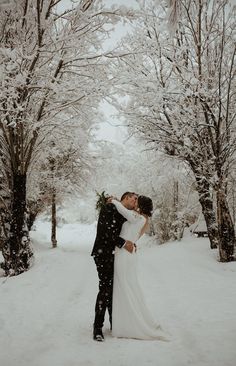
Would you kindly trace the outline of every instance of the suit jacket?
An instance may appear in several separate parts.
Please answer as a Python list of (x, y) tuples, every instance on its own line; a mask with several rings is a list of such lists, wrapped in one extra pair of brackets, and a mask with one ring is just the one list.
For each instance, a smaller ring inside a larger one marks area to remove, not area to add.
[(91, 255), (96, 257), (105, 259), (113, 256), (113, 251), (114, 253), (115, 246), (122, 247), (126, 241), (119, 236), (122, 226), (122, 225), (126, 220), (117, 210), (114, 204), (108, 203), (102, 207), (99, 215), (97, 227), (97, 233)]

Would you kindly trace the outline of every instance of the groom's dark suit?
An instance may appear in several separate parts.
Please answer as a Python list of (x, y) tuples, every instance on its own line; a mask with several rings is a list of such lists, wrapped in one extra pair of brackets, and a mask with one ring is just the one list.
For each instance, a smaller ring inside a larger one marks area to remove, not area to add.
[(97, 233), (93, 249), (91, 254), (94, 258), (97, 268), (99, 280), (99, 290), (95, 307), (95, 313), (94, 328), (102, 328), (104, 321), (106, 309), (107, 307), (111, 323), (112, 319), (112, 292), (113, 286), (114, 264), (114, 254), (115, 246), (122, 247), (126, 241), (119, 237), (122, 225), (126, 220), (117, 210), (115, 206), (111, 202), (102, 207), (99, 215), (97, 227)]

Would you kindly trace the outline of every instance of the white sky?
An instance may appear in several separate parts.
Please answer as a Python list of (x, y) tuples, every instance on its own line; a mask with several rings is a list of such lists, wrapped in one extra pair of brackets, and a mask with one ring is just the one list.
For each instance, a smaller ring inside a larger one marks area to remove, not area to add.
[[(101, 109), (104, 114), (104, 122), (102, 123), (99, 122), (99, 128), (96, 134), (99, 140), (107, 140), (112, 142), (121, 143), (127, 137), (125, 127), (119, 126), (123, 123), (118, 119), (120, 118), (114, 116), (117, 112), (115, 108), (114, 108), (105, 101), (101, 104)], [(115, 45), (126, 32), (128, 27), (120, 23), (115, 27), (115, 31), (111, 35), (109, 39), (104, 45), (104, 48), (113, 48)], [(136, 0), (107, 0), (103, 2), (107, 5), (107, 7), (114, 5), (120, 6), (124, 5), (128, 7), (136, 7), (137, 3)], [(71, 6), (71, 0), (63, 0), (60, 4), (60, 8), (66, 8)]]
[[(113, 116), (117, 113), (116, 109), (104, 101), (101, 105), (101, 109), (103, 112), (105, 117), (105, 121), (101, 124), (99, 129), (97, 132), (97, 138), (100, 139), (106, 140), (117, 143), (121, 143), (127, 138), (126, 129), (124, 126), (122, 128), (122, 122), (118, 116)], [(124, 26), (122, 23), (118, 23), (115, 28), (114, 32), (112, 33), (110, 37), (104, 45), (105, 49), (113, 48), (121, 38), (123, 36), (124, 36), (128, 29), (128, 25)], [(138, 3), (134, 0), (120, 0), (116, 1), (112, 0), (106, 0), (106, 6), (108, 7), (114, 5), (120, 6), (125, 5), (129, 7), (136, 7)]]
[[(114, 108), (106, 102), (101, 103), (101, 110), (103, 111), (105, 119), (103, 123), (99, 123), (99, 129), (97, 132), (97, 138), (114, 142), (118, 143), (122, 143), (127, 136), (125, 132), (125, 127), (121, 127), (122, 122), (119, 118), (114, 116), (117, 112), (115, 108)], [(110, 46), (114, 46), (127, 31), (128, 27), (120, 23), (115, 27), (115, 31), (111, 35), (109, 40), (105, 43), (104, 48), (108, 48)], [(136, 0), (103, 0), (107, 7), (114, 5), (120, 6), (124, 5), (130, 7), (136, 7), (137, 3)], [(71, 0), (63, 0), (60, 7), (70, 7)], [(231, 0), (231, 3), (236, 4), (236, 0)]]

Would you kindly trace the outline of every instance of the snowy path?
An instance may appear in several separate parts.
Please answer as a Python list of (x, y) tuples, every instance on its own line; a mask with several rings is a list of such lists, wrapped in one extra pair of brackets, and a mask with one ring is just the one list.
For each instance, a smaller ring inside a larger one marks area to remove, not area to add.
[(186, 238), (182, 243), (171, 243), (160, 246), (149, 245), (149, 240), (143, 239), (139, 246), (140, 279), (149, 308), (169, 335), (169, 342), (116, 339), (111, 337), (107, 323), (105, 327), (106, 341), (102, 344), (94, 342), (91, 338), (95, 299), (97, 291), (97, 276), (94, 263), (89, 254), (95, 233), (95, 225), (66, 225), (60, 229), (58, 235), (60, 246), (57, 250), (49, 249), (48, 239), (49, 231), (46, 224), (40, 223), (37, 232), (32, 233), (36, 250), (36, 261), (34, 267), (28, 272), (15, 278), (0, 278), (0, 294), (1, 298), (0, 313), (0, 364), (10, 366), (129, 366), (137, 365), (152, 366), (234, 366), (236, 357), (235, 341), (236, 333), (236, 263), (220, 264), (215, 260), (216, 251), (209, 251), (207, 239)]

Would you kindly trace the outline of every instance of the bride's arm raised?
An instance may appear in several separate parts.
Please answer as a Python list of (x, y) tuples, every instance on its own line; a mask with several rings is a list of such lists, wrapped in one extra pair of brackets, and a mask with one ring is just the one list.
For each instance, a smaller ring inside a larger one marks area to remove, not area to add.
[(118, 211), (121, 215), (127, 219), (127, 221), (132, 222), (137, 222), (138, 219), (139, 221), (139, 216), (134, 210), (130, 210), (124, 207), (121, 202), (118, 201), (114, 199), (112, 199), (111, 202), (112, 203), (115, 205)]

